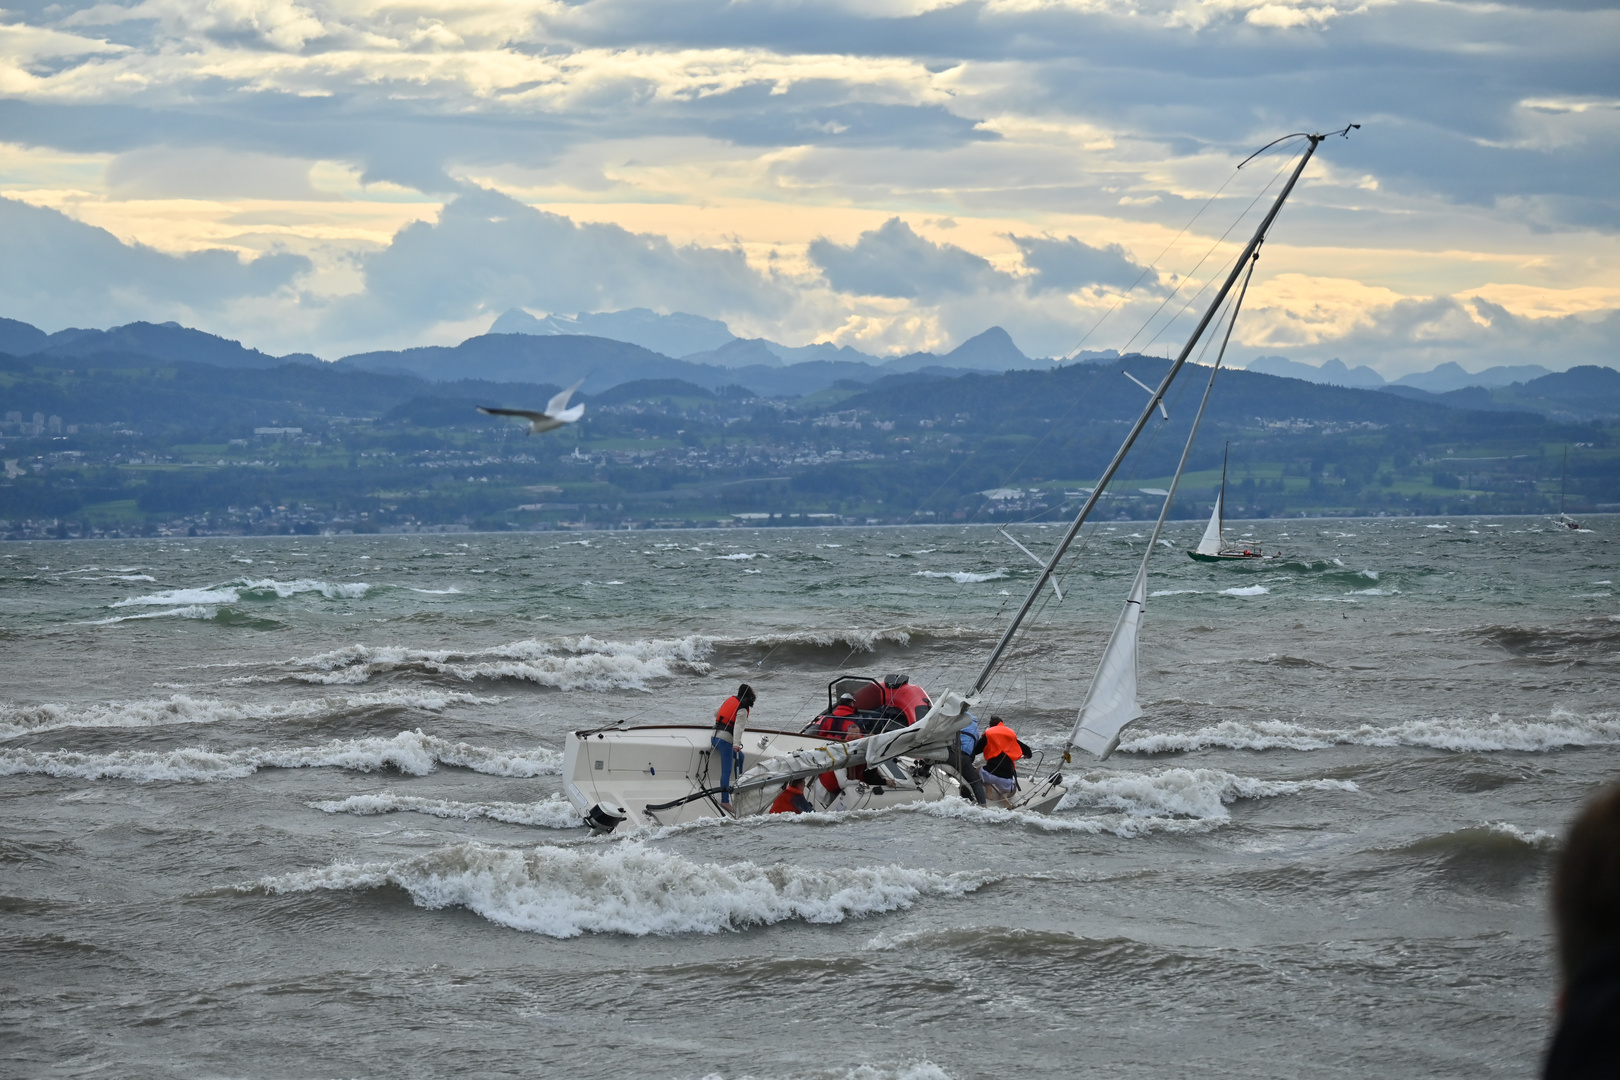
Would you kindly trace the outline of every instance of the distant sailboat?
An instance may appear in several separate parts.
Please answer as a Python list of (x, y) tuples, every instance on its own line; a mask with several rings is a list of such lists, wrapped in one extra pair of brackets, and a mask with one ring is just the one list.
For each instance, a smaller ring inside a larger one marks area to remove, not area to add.
[(1227, 455), (1223, 451), (1223, 464), (1221, 484), (1208, 525), (1196, 548), (1187, 554), (1196, 561), (1214, 562), (1232, 560), (1272, 559), (1278, 557), (1275, 553), (1265, 554), (1260, 546), (1228, 547), (1225, 542), (1223, 532), (1223, 514), (1227, 467)]
[(1552, 520), (1555, 525), (1565, 529), (1579, 531), (1582, 527), (1579, 522), (1568, 515), (1565, 511), (1565, 495), (1567, 479), (1568, 445), (1564, 449), (1563, 464), (1561, 470), (1559, 512)]

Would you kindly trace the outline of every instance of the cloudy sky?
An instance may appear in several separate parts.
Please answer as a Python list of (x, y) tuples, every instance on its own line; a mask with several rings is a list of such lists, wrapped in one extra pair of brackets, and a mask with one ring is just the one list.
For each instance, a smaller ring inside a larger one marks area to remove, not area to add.
[(1362, 124), (1350, 139), (1325, 142), (1266, 247), (1237, 340), (1240, 363), (1260, 354), (1371, 365), (1391, 376), (1454, 359), (1474, 370), (1497, 363), (1620, 363), (1620, 9), (1602, 0), (966, 0), (142, 0), (130, 4), (10, 0), (0, 21), (0, 313), (47, 328), (175, 319), (276, 352), (311, 350), (329, 358), (360, 349), (460, 341), (510, 307), (560, 314), (641, 306), (726, 319), (736, 332), (795, 345), (827, 340), (880, 354), (949, 347), (997, 323), (1031, 356), (1124, 346), (1162, 351), (1190, 321), (1182, 312), (1244, 238), (1298, 140), (1235, 172), (1244, 156), (1279, 135)]

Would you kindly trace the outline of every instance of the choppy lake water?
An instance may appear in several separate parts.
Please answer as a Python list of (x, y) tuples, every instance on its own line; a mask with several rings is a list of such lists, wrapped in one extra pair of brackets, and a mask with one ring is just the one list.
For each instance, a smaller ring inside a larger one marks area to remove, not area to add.
[[(1572, 535), (1529, 519), (1240, 522), (1234, 530), (1294, 554), (1265, 568), (1197, 565), (1185, 557), (1202, 524), (1174, 525), (1151, 582), (1142, 673), (1145, 715), (1109, 762), (1076, 761), (1065, 806), (1049, 817), (977, 810), (957, 802), (910, 810), (719, 823), (592, 839), (557, 792), (564, 732), (616, 721), (703, 722), (741, 678), (760, 690), (753, 727), (799, 727), (836, 671), (904, 671), (934, 691), (967, 686), (1034, 568), (991, 529), (929, 528), (31, 543), (0, 546), (0, 1034), (10, 1075), (172, 1077), (843, 1077), (1526, 1076), (1537, 1068), (1554, 994), (1543, 895), (1555, 836), (1620, 761), (1620, 594), (1612, 518)], [(1125, 523), (1099, 527), (990, 690), (987, 703), (1051, 760), (1059, 751), (1150, 529)], [(1057, 529), (1013, 530), (1042, 551)]]

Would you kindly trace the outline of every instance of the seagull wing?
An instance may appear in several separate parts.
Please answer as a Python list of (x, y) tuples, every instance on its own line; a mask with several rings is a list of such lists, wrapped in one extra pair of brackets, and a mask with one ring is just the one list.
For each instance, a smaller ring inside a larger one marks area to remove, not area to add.
[(493, 408), (479, 406), (478, 411), (489, 415), (522, 417), (532, 422), (543, 420), (547, 418), (545, 413), (528, 410)]
[(567, 409), (569, 400), (573, 394), (585, 380), (581, 379), (573, 385), (554, 396), (547, 404), (545, 412), (548, 416), (555, 416)]

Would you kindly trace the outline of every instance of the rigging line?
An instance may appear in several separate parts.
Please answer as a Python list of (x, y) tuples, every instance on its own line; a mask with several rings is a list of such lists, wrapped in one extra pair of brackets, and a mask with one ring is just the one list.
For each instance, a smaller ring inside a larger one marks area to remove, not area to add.
[(1299, 155), (1296, 154), (1285, 161), (1279, 169), (1231, 225), (1210, 247), (1188, 274), (1183, 276), (1182, 281), (1171, 291), (1120, 351), (1122, 355), (1150, 324), (1191, 278), (1234, 229), (1245, 220), (1248, 214)]
[(1242, 168), (1249, 161), (1262, 155), (1273, 146), (1295, 136), (1285, 136), (1262, 148), (1241, 163), (1167, 244), (1157, 257), (1145, 267), (1136, 280), (1122, 293), (1113, 306), (1098, 319), (1074, 347), (1059, 359), (1068, 359), (1076, 353), (1100, 326), (1126, 299), (1193, 225), (1235, 179)]
[[(1230, 336), (1235, 320), (1236, 311), (1232, 301), (1228, 301), (1215, 325), (1217, 332), (1224, 324), (1226, 338)], [(1079, 566), (1078, 556), (1084, 549), (1085, 544), (1081, 544), (1081, 551), (1077, 552), (1074, 558), (1070, 559), (1066, 567), (1058, 573), (1060, 585), (1068, 584), (1069, 573)], [(1217, 334), (1211, 333), (1204, 338), (1198, 357), (1200, 361), (1206, 356)], [(1224, 356), (1225, 344), (1223, 339), (1222, 349), (1217, 359), (1217, 366), (1219, 363), (1219, 356)], [(1243, 287), (1247, 288), (1247, 277)], [(1093, 533), (1097, 527), (1093, 524)], [(1154, 542), (1150, 540), (1150, 546)]]

